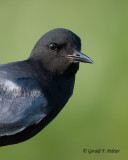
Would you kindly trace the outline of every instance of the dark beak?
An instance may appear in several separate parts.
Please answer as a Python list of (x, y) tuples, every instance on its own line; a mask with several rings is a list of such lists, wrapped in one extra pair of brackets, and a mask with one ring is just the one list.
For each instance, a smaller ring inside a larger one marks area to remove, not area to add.
[(89, 63), (93, 64), (94, 62), (86, 55), (80, 52), (76, 51), (74, 54), (66, 56), (68, 57), (66, 58), (69, 58), (73, 60), (75, 62), (80, 62)]

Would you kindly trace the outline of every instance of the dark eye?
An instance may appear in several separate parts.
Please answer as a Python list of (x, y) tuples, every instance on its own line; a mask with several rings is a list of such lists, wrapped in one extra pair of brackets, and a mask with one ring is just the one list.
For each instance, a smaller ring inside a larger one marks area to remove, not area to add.
[(49, 47), (52, 51), (56, 51), (58, 48), (57, 44), (53, 43), (52, 42), (49, 46)]

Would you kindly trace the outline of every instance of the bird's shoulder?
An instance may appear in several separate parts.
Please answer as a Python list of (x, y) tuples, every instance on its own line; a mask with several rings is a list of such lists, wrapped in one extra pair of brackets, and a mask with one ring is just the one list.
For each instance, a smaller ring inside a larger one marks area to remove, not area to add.
[(10, 63), (2, 64), (0, 66), (0, 79), (1, 77), (10, 78), (33, 78), (35, 73), (31, 64), (28, 60), (23, 61), (11, 62)]

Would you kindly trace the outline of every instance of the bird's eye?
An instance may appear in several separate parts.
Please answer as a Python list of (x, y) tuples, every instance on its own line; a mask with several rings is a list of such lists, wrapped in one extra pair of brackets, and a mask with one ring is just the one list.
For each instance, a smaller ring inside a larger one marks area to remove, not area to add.
[(57, 44), (53, 43), (52, 42), (49, 46), (49, 47), (52, 51), (56, 51), (58, 48)]

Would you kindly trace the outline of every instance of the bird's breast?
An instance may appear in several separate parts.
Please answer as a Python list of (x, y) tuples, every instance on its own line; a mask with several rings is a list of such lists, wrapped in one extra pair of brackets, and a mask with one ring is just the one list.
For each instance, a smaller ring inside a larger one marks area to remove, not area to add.
[(59, 108), (64, 108), (62, 107), (66, 104), (73, 92), (75, 78), (73, 77), (59, 77), (58, 79), (58, 77), (54, 79), (49, 83), (47, 84), (49, 84), (47, 90), (47, 94), (50, 96), (46, 96), (49, 98), (50, 106), (54, 107), (54, 108), (58, 107)]

